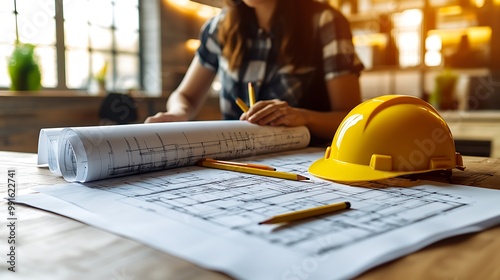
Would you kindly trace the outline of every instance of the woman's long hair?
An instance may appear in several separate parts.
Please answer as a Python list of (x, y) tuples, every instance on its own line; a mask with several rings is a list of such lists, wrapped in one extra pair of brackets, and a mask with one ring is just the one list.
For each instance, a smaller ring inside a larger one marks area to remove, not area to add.
[[(279, 63), (293, 65), (295, 69), (309, 64), (311, 59), (313, 42), (313, 29), (312, 10), (313, 0), (278, 0), (271, 22), (272, 30), (277, 30), (282, 33), (278, 35), (281, 40), (281, 45), (279, 55)], [(246, 43), (247, 38), (252, 38), (256, 35), (251, 33), (252, 31), (250, 22), (256, 20), (253, 8), (250, 8), (239, 0), (224, 0), (227, 8), (227, 13), (220, 27), (219, 34), (219, 39), (222, 44), (222, 54), (227, 60), (229, 65), (229, 69), (235, 70), (240, 67), (247, 52)]]

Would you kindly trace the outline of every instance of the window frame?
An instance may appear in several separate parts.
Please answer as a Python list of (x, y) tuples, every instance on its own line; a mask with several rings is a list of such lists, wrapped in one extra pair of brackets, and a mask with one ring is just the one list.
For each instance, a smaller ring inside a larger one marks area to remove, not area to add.
[[(41, 91), (48, 90), (81, 91), (89, 91), (92, 80), (92, 74), (91, 62), (89, 61), (88, 83), (80, 88), (68, 88), (67, 82), (66, 63), (66, 52), (68, 48), (65, 41), (65, 25), (63, 4), (63, 0), (54, 0), (54, 6), (55, 41), (55, 45), (47, 45), (55, 48), (56, 70), (55, 76), (57, 80), (55, 87), (42, 87)], [(114, 22), (109, 28), (113, 34), (111, 48), (104, 51), (111, 53), (112, 60), (109, 62), (112, 66), (113, 72), (111, 73), (112, 81), (109, 82), (108, 91), (119, 91), (125, 89), (118, 89), (115, 87), (118, 80), (116, 65), (117, 65), (117, 56), (121, 54), (128, 54), (137, 55), (138, 66), (137, 71), (137, 82), (138, 90), (144, 89), (143, 82), (143, 57), (142, 50), (143, 46), (142, 39), (143, 35), (142, 24), (142, 12), (141, 14), (142, 1), (137, 1), (138, 28), (136, 31), (138, 36), (137, 53), (119, 51), (116, 45), (116, 40), (114, 33), (117, 29)], [(17, 0), (10, 0), (14, 2), (14, 10), (11, 12), (14, 13), (16, 34), (16, 40), (20, 40), (18, 32), (19, 25), (17, 5)], [(89, 53), (90, 60), (93, 52), (99, 51), (90, 46), (86, 49)], [(9, 86), (0, 86), (0, 90), (9, 90)], [(120, 0), (112, 0), (113, 5)], [(14, 46), (14, 42), (10, 45)]]

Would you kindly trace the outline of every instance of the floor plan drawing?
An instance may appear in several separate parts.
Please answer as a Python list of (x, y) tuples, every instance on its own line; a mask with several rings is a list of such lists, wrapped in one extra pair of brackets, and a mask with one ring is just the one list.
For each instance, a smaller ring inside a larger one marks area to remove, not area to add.
[[(351, 185), (345, 185), (311, 177), (310, 181), (294, 181), (194, 166), (185, 166), (166, 170), (84, 183), (71, 183), (38, 189), (39, 193), (20, 197), (18, 202), (48, 210), (130, 238), (209, 268), (220, 270), (241, 279), (279, 279), (293, 276), (294, 266), (314, 263), (314, 268), (308, 272), (309, 279), (341, 279), (350, 278), (369, 268), (416, 250), (448, 236), (476, 230), (488, 224), (500, 222), (500, 212), (495, 206), (500, 196), (499, 191), (444, 184), (424, 184), (406, 179), (408, 187), (392, 187), (389, 180)], [(308, 175), (307, 168), (315, 160), (323, 156), (323, 149), (310, 148), (245, 158), (241, 161), (271, 165), (278, 170)], [(262, 225), (258, 223), (275, 215), (342, 201), (350, 201), (351, 209), (288, 224)], [(493, 210), (484, 212), (485, 206)]]
[[(372, 188), (335, 185), (325, 181), (297, 182), (229, 172), (217, 172), (217, 177), (211, 177), (212, 170), (200, 170), (196, 167), (188, 167), (174, 175), (151, 178), (142, 176), (128, 178), (125, 184), (118, 186), (108, 186), (107, 182), (93, 182), (92, 187), (101, 191), (112, 192), (120, 196), (120, 202), (173, 218), (179, 217), (178, 213), (226, 228), (262, 238), (269, 242), (311, 254), (311, 243), (318, 237), (336, 240), (316, 253), (321, 253), (416, 222), (469, 205), (467, 198), (421, 188), (393, 188), (376, 183), (371, 184)], [(258, 224), (258, 222), (277, 214), (305, 209), (339, 201), (349, 201), (353, 205), (352, 209), (333, 215), (326, 215), (295, 226), (275, 226), (271, 229)], [(291, 166), (292, 161), (285, 157), (273, 162), (274, 167), (304, 174), (307, 170), (301, 162)]]

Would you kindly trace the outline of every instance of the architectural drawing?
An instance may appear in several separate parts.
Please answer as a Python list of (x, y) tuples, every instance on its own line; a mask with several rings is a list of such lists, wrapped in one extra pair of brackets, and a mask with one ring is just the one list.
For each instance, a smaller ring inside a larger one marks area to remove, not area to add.
[[(194, 166), (184, 167), (80, 184), (70, 183), (58, 186), (40, 188), (38, 193), (31, 196), (21, 196), (18, 202), (49, 210), (124, 236), (184, 258), (203, 266), (223, 271), (235, 277), (245, 279), (313, 279), (341, 279), (350, 278), (373, 266), (393, 259), (452, 235), (473, 231), (500, 221), (500, 209), (496, 208), (500, 195), (498, 191), (468, 187), (436, 184), (428, 185), (403, 179), (408, 187), (391, 187), (391, 180), (361, 183), (357, 186), (339, 184), (311, 177), (311, 181), (294, 181)], [(323, 149), (308, 148), (300, 150), (246, 158), (242, 161), (270, 165), (280, 170), (306, 175), (308, 166), (324, 153)], [(341, 201), (350, 201), (352, 209), (288, 224), (262, 225), (258, 223), (275, 215)], [(131, 150), (137, 147), (129, 140)], [(298, 275), (297, 267), (303, 268)]]
[[(310, 182), (298, 182), (231, 172), (218, 171), (216, 176), (211, 175), (212, 170), (200, 170), (197, 166), (172, 171), (165, 175), (128, 177), (117, 186), (106, 181), (93, 183), (91, 186), (101, 191), (112, 192), (121, 196), (120, 202), (175, 219), (187, 216), (246, 234), (305, 253), (323, 253), (398, 228), (469, 205), (467, 198), (420, 188), (396, 188), (372, 182), (369, 188), (340, 185), (333, 185), (328, 182), (317, 180)], [(353, 206), (351, 210), (312, 219), (299, 225), (283, 226), (261, 226), (258, 222), (277, 214), (333, 203), (338, 201), (349, 201)], [(305, 174), (308, 166), (301, 162), (295, 163), (286, 156), (273, 161), (273, 166), (281, 170), (285, 169), (300, 174)], [(318, 252), (310, 252), (319, 237), (330, 240), (328, 246), (317, 248)]]
[(202, 157), (210, 157), (220, 159), (230, 159), (273, 152), (284, 151), (307, 147), (310, 140), (310, 134), (306, 127), (275, 127), (261, 126), (242, 121), (202, 121), (198, 122), (162, 123), (69, 128), (56, 130), (57, 144), (52, 140), (47, 140), (50, 130), (41, 130), (39, 145), (40, 154), (45, 155), (55, 144), (57, 148), (47, 158), (51, 170), (58, 169), (66, 180), (71, 181), (85, 182), (188, 165), (192, 165)]

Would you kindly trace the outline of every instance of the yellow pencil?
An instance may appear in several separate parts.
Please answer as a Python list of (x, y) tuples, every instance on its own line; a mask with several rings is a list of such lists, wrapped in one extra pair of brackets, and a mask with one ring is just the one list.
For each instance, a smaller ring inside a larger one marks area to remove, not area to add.
[(206, 167), (238, 172), (247, 173), (256, 175), (272, 177), (297, 181), (302, 180), (309, 180), (309, 178), (296, 174), (284, 172), (274, 171), (248, 167), (225, 164), (219, 163), (203, 160), (198, 160), (197, 165)]
[(277, 169), (275, 168), (270, 166), (259, 164), (253, 163), (249, 163), (235, 162), (229, 161), (217, 160), (210, 158), (205, 158), (201, 160), (206, 160), (206, 161), (218, 163), (231, 165), (248, 167), (252, 168), (256, 168), (266, 170), (274, 171)]
[(256, 99), (255, 101), (255, 92), (253, 86), (251, 82), (249, 82), (248, 85), (248, 92), (250, 107), (252, 107), (255, 103)]
[(328, 205), (325, 205), (313, 208), (301, 210), (293, 212), (278, 215), (266, 220), (258, 223), (261, 224), (272, 224), (289, 222), (316, 216), (350, 208), (351, 206), (350, 202), (340, 202), (332, 204)]
[(243, 112), (247, 112), (249, 109), (247, 105), (245, 103), (241, 98), (237, 97), (236, 99), (236, 103)]

